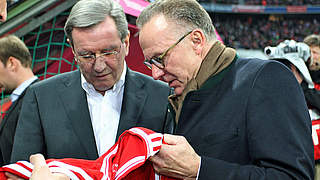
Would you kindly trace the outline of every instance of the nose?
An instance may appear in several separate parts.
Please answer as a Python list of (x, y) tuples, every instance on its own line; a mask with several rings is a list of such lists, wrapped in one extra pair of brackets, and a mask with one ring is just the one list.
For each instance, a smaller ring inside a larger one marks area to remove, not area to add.
[(93, 65), (94, 70), (98, 73), (99, 73), (103, 72), (106, 67), (107, 66), (104, 58), (102, 57), (104, 56), (97, 56), (94, 64)]
[(152, 65), (152, 75), (153, 79), (158, 80), (165, 74), (164, 70), (159, 68), (153, 64)]

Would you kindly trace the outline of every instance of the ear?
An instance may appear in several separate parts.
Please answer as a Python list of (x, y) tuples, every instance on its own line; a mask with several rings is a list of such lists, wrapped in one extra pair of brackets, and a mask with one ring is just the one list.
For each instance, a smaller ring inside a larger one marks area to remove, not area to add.
[(203, 31), (199, 29), (195, 29), (195, 31), (194, 29), (190, 36), (191, 38), (191, 40), (193, 44), (193, 48), (196, 54), (199, 55), (201, 54), (206, 42), (206, 38)]
[(126, 47), (126, 57), (129, 53), (129, 46), (130, 42), (129, 44), (130, 38), (130, 30), (129, 32), (125, 39), (124, 38), (124, 42)]
[(67, 39), (67, 43), (71, 46), (69, 47), (73, 48), (73, 45), (70, 39), (68, 37)]
[(70, 40), (68, 39), (70, 38), (67, 38), (67, 42), (68, 42), (71, 48), (72, 52), (74, 56), (74, 60), (78, 63), (78, 61), (76, 57), (75, 59), (76, 55), (74, 49), (74, 47)]
[(22, 66), (20, 61), (14, 57), (10, 56), (8, 59), (7, 63), (6, 64), (6, 68), (10, 71), (15, 72)]
[(67, 40), (67, 41), (71, 48), (72, 50), (72, 52), (75, 56), (75, 53), (73, 45), (69, 39), (68, 37)]

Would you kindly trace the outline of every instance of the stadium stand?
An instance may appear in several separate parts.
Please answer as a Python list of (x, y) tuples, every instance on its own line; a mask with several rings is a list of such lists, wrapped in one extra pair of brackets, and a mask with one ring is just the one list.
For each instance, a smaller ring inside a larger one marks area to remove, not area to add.
[(320, 3), (318, 0), (199, 0), (199, 2), (213, 3), (220, 4), (229, 4), (229, 5), (233, 4), (237, 4), (254, 5), (273, 6), (291, 6), (310, 5), (319, 5)]
[(253, 49), (262, 49), (267, 46), (274, 46), (278, 44), (285, 39), (292, 39), (298, 41), (303, 41), (304, 37), (310, 34), (319, 34), (320, 26), (320, 17), (312, 15), (271, 15), (234, 14), (230, 14), (216, 13), (211, 15), (214, 20), (214, 23), (222, 39), (226, 45), (236, 48)]

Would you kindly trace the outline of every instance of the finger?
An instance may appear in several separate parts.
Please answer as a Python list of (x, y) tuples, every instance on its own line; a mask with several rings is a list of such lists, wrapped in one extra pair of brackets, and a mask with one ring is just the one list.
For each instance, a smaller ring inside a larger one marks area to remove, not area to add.
[(5, 176), (7, 176), (7, 180), (22, 180), (24, 179), (20, 178), (17, 176), (13, 174), (6, 172), (5, 171)]
[(47, 165), (43, 155), (41, 154), (30, 155), (30, 161), (34, 166), (31, 177), (31, 179), (35, 179), (46, 176), (51, 173), (50, 172), (49, 167)]
[(162, 158), (157, 155), (150, 157), (149, 159), (152, 163), (154, 167), (158, 167), (156, 168), (157, 170), (160, 169), (162, 167), (164, 167), (164, 162)]
[(35, 155), (31, 155), (30, 158), (30, 162), (36, 167), (40, 167), (46, 165), (45, 159), (43, 155), (41, 154), (33, 154)]
[(158, 155), (154, 155), (154, 156), (149, 157), (149, 160), (154, 163), (157, 163), (155, 162), (159, 161), (160, 157), (159, 159)]
[(160, 172), (160, 168), (156, 163), (152, 163), (153, 168), (155, 172), (159, 174)]
[(164, 134), (164, 138), (163, 139), (164, 143), (171, 145), (173, 145), (177, 144), (180, 138), (180, 136), (168, 134)]

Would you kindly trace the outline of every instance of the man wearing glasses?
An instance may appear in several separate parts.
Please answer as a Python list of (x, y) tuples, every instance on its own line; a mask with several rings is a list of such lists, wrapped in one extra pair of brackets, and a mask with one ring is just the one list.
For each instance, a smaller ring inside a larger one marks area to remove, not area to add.
[(37, 85), (30, 88), (25, 98), (16, 132), (11, 160), (13, 162), (20, 160), (27, 160), (31, 154), (42, 153), (45, 158), (67, 158), (96, 159), (107, 151), (115, 142), (118, 137), (123, 131), (135, 126), (142, 126), (160, 132), (164, 130), (164, 121), (167, 108), (167, 98), (169, 94), (169, 88), (165, 83), (158, 81), (153, 81), (152, 78), (130, 70), (126, 67), (125, 58), (129, 50), (129, 37), (128, 24), (121, 6), (112, 0), (81, 0), (74, 5), (65, 25), (65, 32), (68, 38), (80, 70), (59, 75), (41, 82)]
[(150, 159), (156, 171), (164, 175), (176, 177), (181, 179), (218, 180), (225, 180), (268, 179), (272, 180), (301, 179), (307, 179), (312, 180), (314, 175), (313, 145), (311, 135), (311, 123), (303, 94), (294, 76), (286, 67), (275, 61), (265, 61), (258, 59), (245, 59), (237, 57), (235, 49), (226, 47), (216, 39), (214, 27), (209, 16), (196, 0), (162, 0), (153, 3), (143, 10), (137, 20), (137, 24), (140, 30), (139, 41), (146, 59), (145, 64), (152, 69), (152, 75), (155, 80), (161, 79), (168, 83), (170, 87), (174, 89), (174, 94), (169, 96), (170, 112), (175, 119), (176, 125), (173, 135), (164, 134), (164, 142), (159, 153)]

